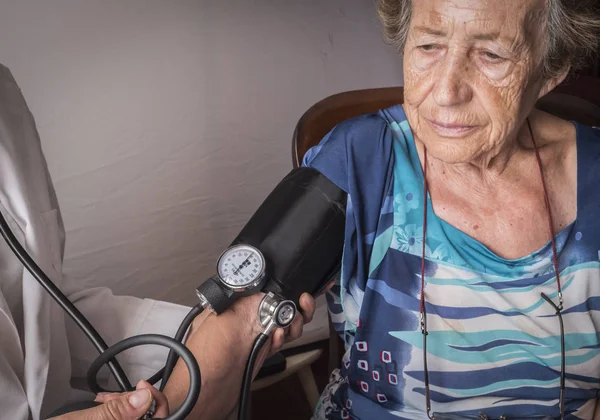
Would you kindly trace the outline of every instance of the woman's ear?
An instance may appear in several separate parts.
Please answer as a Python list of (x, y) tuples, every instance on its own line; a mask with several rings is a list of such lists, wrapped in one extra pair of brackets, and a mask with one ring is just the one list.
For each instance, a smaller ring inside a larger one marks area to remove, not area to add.
[(543, 82), (542, 87), (538, 96), (538, 100), (544, 96), (550, 92), (565, 80), (569, 73), (571, 68), (570, 66), (567, 66), (562, 73), (555, 77), (547, 80)]

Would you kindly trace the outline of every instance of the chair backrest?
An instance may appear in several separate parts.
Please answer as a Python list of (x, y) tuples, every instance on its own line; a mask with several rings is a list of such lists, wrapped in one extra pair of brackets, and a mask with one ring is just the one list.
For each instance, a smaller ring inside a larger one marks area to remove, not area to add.
[(589, 76), (582, 76), (575, 80), (566, 82), (556, 88), (549, 94), (539, 100), (535, 107), (568, 120), (573, 120), (587, 125), (596, 126), (600, 126), (600, 79)]
[[(306, 111), (297, 124), (293, 138), (292, 153), (294, 168), (299, 166), (306, 151), (319, 143), (322, 138), (336, 125), (345, 120), (361, 115), (374, 112), (403, 102), (404, 96), (404, 91), (402, 87), (383, 88), (349, 91), (330, 96), (318, 102)], [(585, 76), (557, 87), (554, 91), (543, 98), (536, 104), (538, 108), (568, 120), (574, 120), (589, 125), (600, 126), (600, 79)]]
[(337, 124), (348, 119), (361, 115), (375, 112), (403, 102), (403, 87), (390, 87), (388, 88), (381, 88), (349, 91), (330, 96), (318, 102), (306, 111), (297, 124), (293, 138), (292, 153), (294, 168), (299, 166), (306, 151), (317, 144)]

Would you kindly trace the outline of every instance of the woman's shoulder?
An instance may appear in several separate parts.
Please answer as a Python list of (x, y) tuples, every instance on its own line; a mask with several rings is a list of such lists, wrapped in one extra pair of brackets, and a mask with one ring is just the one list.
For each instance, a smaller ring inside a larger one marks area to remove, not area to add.
[(536, 110), (531, 115), (538, 123), (534, 125), (540, 129), (540, 136), (543, 140), (542, 146), (550, 145), (553, 147), (557, 147), (562, 149), (572, 147), (600, 147), (600, 127), (591, 126), (581, 123), (576, 120), (569, 121), (559, 117), (540, 110)]
[(576, 121), (569, 121), (541, 111), (537, 111), (531, 114), (531, 120), (534, 124), (534, 130), (537, 144), (546, 160), (554, 165), (566, 166), (567, 171), (571, 167), (573, 174), (578, 171), (580, 175), (590, 169), (595, 168), (600, 162), (600, 128), (586, 125)]
[(590, 126), (582, 124), (575, 122), (577, 132), (577, 136), (578, 146), (585, 148), (589, 148), (595, 150), (600, 151), (600, 126)]
[(389, 140), (391, 140), (391, 131), (402, 124), (407, 124), (401, 105), (397, 105), (392, 107), (375, 112), (362, 115), (348, 119), (338, 124), (321, 140), (319, 144), (311, 149), (305, 156), (305, 162), (308, 161), (324, 152), (349, 152), (370, 154), (382, 147), (384, 143), (390, 147)]
[[(331, 141), (342, 141), (354, 147), (360, 147), (362, 144), (367, 145), (372, 144), (374, 138), (379, 138), (388, 127), (388, 123), (382, 111), (365, 114), (348, 119), (336, 125), (328, 135), (332, 138)], [(326, 137), (324, 141), (328, 139)]]
[(382, 110), (378, 112), (366, 114), (346, 120), (338, 124), (322, 139), (320, 143), (309, 150), (304, 157), (302, 166), (308, 166), (319, 170), (335, 182), (342, 188), (346, 188), (345, 183), (342, 179), (347, 180), (351, 173), (360, 175), (387, 168), (392, 157), (393, 138), (391, 124), (392, 123), (386, 114), (387, 110)]
[[(598, 170), (600, 163), (600, 127), (589, 126), (575, 122), (576, 132), (576, 140), (578, 176), (580, 184), (579, 189), (582, 194), (584, 189), (588, 189), (590, 193), (598, 191), (597, 187), (600, 180), (600, 173)], [(600, 200), (597, 193), (594, 193), (593, 196)]]

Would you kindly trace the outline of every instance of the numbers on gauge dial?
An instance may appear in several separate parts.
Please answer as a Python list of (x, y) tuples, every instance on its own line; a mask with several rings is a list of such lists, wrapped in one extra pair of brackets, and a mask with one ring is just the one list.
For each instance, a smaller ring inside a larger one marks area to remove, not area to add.
[(258, 250), (249, 246), (242, 245), (233, 247), (226, 251), (219, 260), (218, 267), (218, 273), (222, 280), (228, 285), (232, 287), (243, 287), (251, 284), (262, 276), (264, 269), (264, 260)]

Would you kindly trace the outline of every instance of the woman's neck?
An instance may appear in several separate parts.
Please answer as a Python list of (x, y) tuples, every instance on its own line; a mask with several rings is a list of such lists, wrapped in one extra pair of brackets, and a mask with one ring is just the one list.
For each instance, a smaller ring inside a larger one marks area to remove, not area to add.
[[(507, 139), (500, 148), (487, 151), (468, 162), (451, 163), (440, 160), (430, 153), (427, 154), (428, 170), (431, 174), (436, 174), (445, 180), (445, 184), (450, 183), (463, 188), (479, 190), (494, 189), (511, 182), (517, 177), (523, 166), (520, 162), (530, 154), (528, 147), (524, 146), (523, 136), (527, 135), (522, 128), (518, 134), (511, 139)], [(425, 146), (419, 140), (415, 139), (420, 161), (424, 162)]]
[[(530, 139), (521, 135), (516, 142), (484, 160), (457, 164), (444, 162), (427, 153), (427, 173), (428, 187), (434, 212), (440, 218), (489, 247), (494, 252), (506, 258), (517, 258), (529, 254), (543, 245), (550, 238), (545, 217), (547, 211), (535, 149)], [(576, 136), (574, 127), (569, 123), (546, 114), (540, 121), (531, 117), (532, 128), (541, 157), (544, 175), (547, 184), (554, 222), (553, 231), (558, 232), (576, 218)], [(422, 144), (416, 143), (421, 162), (424, 162), (424, 149)]]
[[(446, 183), (453, 183), (465, 188), (480, 190), (503, 188), (516, 182), (531, 174), (533, 169), (538, 170), (534, 142), (539, 150), (546, 149), (546, 146), (572, 136), (572, 133), (565, 133), (552, 123), (565, 122), (540, 111), (534, 110), (530, 115), (528, 119), (531, 124), (531, 131), (526, 120), (522, 123), (517, 133), (508, 138), (498, 148), (486, 151), (467, 162), (445, 162), (428, 153), (427, 157), (429, 169), (432, 173), (441, 174)], [(424, 162), (423, 156), (425, 151), (424, 144), (415, 137), (415, 141), (421, 162)]]

